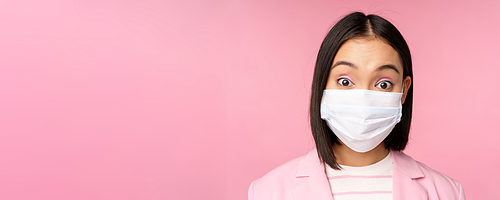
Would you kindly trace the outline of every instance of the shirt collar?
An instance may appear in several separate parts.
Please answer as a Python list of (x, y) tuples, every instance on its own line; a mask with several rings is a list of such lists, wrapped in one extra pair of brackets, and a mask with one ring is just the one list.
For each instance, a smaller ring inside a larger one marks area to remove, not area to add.
[[(422, 178), (425, 176), (415, 160), (402, 152), (396, 151), (391, 151), (392, 156), (394, 164), (394, 170), (397, 170), (412, 179)], [(305, 155), (299, 158), (300, 159), (296, 174), (296, 178), (303, 177), (308, 177), (314, 172), (318, 170), (324, 171), (325, 170), (323, 162), (319, 161), (319, 156), (316, 148), (309, 152)]]

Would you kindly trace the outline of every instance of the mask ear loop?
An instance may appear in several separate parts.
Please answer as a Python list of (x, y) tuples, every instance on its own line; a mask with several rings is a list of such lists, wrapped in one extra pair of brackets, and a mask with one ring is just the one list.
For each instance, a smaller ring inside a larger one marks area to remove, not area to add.
[[(401, 93), (404, 95), (404, 81), (403, 81)], [(403, 104), (402, 101), (401, 104)], [(400, 101), (401, 101), (401, 100), (400, 99)]]

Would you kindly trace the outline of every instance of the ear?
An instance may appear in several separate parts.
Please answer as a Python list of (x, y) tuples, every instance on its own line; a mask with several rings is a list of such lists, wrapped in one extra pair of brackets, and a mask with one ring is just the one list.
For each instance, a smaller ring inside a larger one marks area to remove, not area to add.
[(404, 82), (404, 89), (403, 94), (401, 100), (401, 104), (404, 104), (406, 97), (408, 93), (408, 91), (411, 85), (412, 81), (411, 82), (411, 77), (407, 76), (406, 76), (403, 82)]

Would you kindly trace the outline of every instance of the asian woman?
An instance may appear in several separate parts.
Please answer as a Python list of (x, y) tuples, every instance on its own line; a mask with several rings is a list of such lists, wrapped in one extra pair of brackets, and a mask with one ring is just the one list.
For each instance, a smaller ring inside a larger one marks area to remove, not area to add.
[(397, 28), (388, 21), (377, 15), (366, 15), (357, 11), (346, 16), (336, 23), (324, 39), (318, 52), (313, 79), (310, 107), (310, 122), (316, 148), (305, 155), (283, 164), (252, 183), (249, 188), (248, 199), (265, 199), (282, 200), (286, 199), (323, 200), (360, 200), (364, 199), (377, 200), (382, 199), (405, 200), (427, 199), (434, 200), (442, 199), (465, 200), (465, 195), (462, 187), (459, 182), (413, 159), (402, 152), (407, 146), (412, 114), (413, 92), (413, 79), (411, 55), (407, 43)]

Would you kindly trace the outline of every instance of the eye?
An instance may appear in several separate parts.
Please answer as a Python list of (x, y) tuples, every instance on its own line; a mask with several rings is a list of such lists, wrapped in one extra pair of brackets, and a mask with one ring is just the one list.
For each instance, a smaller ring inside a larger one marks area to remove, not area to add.
[(376, 86), (376, 87), (384, 90), (387, 90), (391, 89), (393, 84), (391, 83), (393, 82), (387, 81), (383, 81), (379, 82)]
[(348, 87), (353, 85), (352, 81), (346, 78), (341, 78), (337, 79), (338, 84), (345, 87)]

